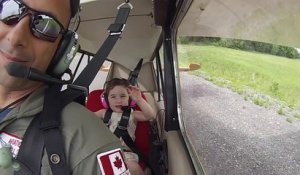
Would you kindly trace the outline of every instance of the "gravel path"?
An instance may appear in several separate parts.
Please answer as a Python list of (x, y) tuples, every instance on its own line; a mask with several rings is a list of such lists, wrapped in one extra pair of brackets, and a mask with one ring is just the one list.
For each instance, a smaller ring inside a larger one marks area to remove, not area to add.
[(243, 96), (237, 94), (228, 89), (219, 87), (199, 77), (185, 73), (181, 73), (182, 102), (184, 117), (184, 122), (186, 126), (186, 130), (189, 136), (207, 175), (300, 175), (300, 120), (295, 120), (291, 123), (287, 122), (285, 117), (277, 114), (276, 110), (268, 109), (258, 106), (250, 102), (244, 100)]

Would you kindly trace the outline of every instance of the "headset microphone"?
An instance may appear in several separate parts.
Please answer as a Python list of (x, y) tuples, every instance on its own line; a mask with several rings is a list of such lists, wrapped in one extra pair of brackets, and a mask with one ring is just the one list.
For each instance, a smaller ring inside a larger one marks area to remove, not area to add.
[(70, 84), (70, 81), (65, 81), (58, 79), (52, 77), (36, 69), (29, 67), (26, 66), (22, 64), (14, 62), (10, 62), (6, 67), (8, 74), (15, 77), (27, 79), (35, 81), (41, 81), (47, 83), (66, 84)]

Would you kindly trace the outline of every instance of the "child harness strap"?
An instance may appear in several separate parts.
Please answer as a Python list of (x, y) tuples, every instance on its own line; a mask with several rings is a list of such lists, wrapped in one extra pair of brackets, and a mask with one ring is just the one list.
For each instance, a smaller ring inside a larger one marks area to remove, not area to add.
[[(137, 154), (139, 158), (139, 162), (143, 161), (148, 167), (150, 170), (152, 175), (154, 172), (154, 170), (152, 166), (149, 162), (145, 155), (140, 152), (137, 148), (134, 142), (130, 136), (127, 129), (130, 117), (131, 112), (131, 108), (128, 106), (126, 107), (122, 107), (123, 112), (121, 118), (115, 131), (114, 132), (115, 135), (119, 138), (121, 137), (125, 143), (131, 150), (132, 151)], [(103, 121), (108, 128), (109, 126), (109, 120), (111, 119), (112, 113), (113, 112), (109, 107), (106, 112)]]
[[(132, 151), (138, 155), (139, 159), (139, 161), (144, 161), (148, 166), (149, 164), (145, 156), (138, 150), (128, 132), (128, 130), (127, 130), (131, 112), (131, 108), (127, 106), (128, 107), (122, 107), (123, 112), (122, 115), (122, 116), (114, 133), (119, 139), (121, 137), (126, 144), (131, 150)], [(109, 120), (111, 119), (112, 113), (113, 111), (109, 108), (106, 112), (103, 121), (108, 128), (109, 126)]]

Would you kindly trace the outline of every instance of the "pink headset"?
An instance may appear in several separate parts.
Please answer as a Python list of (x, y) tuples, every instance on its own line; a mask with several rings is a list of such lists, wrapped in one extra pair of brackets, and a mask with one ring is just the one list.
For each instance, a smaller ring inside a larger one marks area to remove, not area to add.
[[(105, 97), (105, 91), (103, 91), (100, 97), (100, 98), (102, 105), (105, 109), (108, 109), (109, 107), (108, 99)], [(131, 100), (130, 101), (130, 105), (128, 106), (132, 107), (136, 107), (136, 105), (137, 105), (135, 101)]]

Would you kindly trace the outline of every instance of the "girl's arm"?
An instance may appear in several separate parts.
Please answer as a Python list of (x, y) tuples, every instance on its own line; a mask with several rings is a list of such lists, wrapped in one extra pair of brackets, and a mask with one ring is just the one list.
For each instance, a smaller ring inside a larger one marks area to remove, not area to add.
[(146, 121), (153, 120), (155, 117), (155, 115), (153, 110), (151, 106), (143, 99), (141, 101), (137, 102), (137, 105), (140, 107), (141, 111), (134, 111), (134, 116), (137, 121)]
[(142, 98), (140, 90), (135, 86), (131, 86), (129, 89), (129, 94), (132, 100), (134, 100), (137, 104), (141, 110), (142, 111), (134, 111), (134, 116), (137, 121), (147, 121), (151, 120), (155, 118), (155, 115), (153, 110), (151, 106)]
[(96, 115), (96, 116), (102, 120), (103, 120), (106, 112), (106, 109), (101, 109), (93, 113)]

